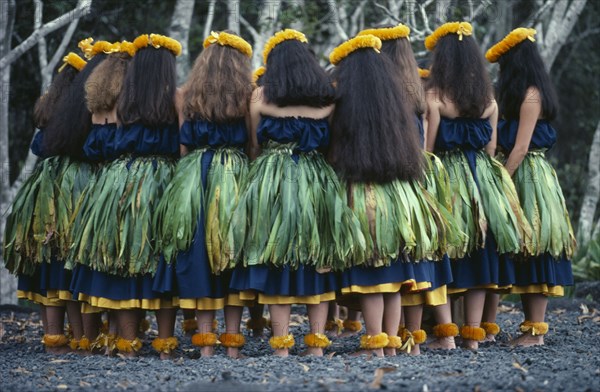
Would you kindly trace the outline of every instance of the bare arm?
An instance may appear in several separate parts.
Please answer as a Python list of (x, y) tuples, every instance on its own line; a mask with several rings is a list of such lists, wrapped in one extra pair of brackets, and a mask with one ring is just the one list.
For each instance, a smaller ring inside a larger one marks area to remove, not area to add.
[[(178, 114), (178, 118), (179, 130), (182, 126), (185, 121), (184, 110), (184, 93), (183, 89), (179, 88), (176, 91), (175, 99), (175, 103)], [(184, 156), (188, 154), (188, 148), (184, 145), (180, 143), (180, 156)]]
[(541, 99), (538, 89), (531, 88), (526, 91), (526, 97), (521, 106), (520, 113), (519, 124), (516, 137), (515, 144), (509, 156), (505, 166), (511, 176), (512, 176), (523, 160), (529, 150), (529, 146), (537, 121), (540, 116), (542, 108), (541, 103)]
[(435, 142), (441, 118), (440, 109), (440, 101), (437, 94), (429, 91), (427, 93), (427, 120), (426, 122), (427, 126), (425, 134), (426, 147), (426, 151), (433, 152), (435, 146)]
[(490, 156), (494, 156), (496, 152), (497, 144), (497, 134), (498, 112), (498, 108), (497, 104), (494, 100), (492, 104), (493, 106), (493, 111), (489, 118), (489, 121), (492, 128), (492, 133), (490, 142), (486, 145), (485, 150)]
[(257, 135), (257, 131), (258, 125), (260, 121), (262, 100), (262, 87), (254, 90), (250, 104), (249, 120), (246, 121), (249, 123), (248, 130), (248, 156), (251, 161), (255, 160), (258, 156), (260, 152), (260, 147), (258, 143)]

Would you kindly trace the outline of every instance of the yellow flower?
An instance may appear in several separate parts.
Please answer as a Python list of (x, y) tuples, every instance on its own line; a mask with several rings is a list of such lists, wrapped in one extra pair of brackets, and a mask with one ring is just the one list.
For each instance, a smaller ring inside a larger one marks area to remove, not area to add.
[(150, 34), (150, 42), (154, 48), (164, 48), (172, 52), (175, 56), (179, 56), (182, 51), (182, 45), (176, 40), (166, 36), (157, 34)]
[(303, 33), (293, 29), (286, 29), (276, 33), (269, 39), (265, 45), (263, 52), (263, 60), (266, 65), (268, 56), (275, 46), (287, 40), (297, 40), (303, 43), (309, 43), (306, 37)]
[(329, 56), (331, 64), (336, 65), (342, 60), (350, 54), (355, 51), (359, 49), (370, 48), (374, 50), (379, 54), (382, 44), (381, 40), (377, 37), (373, 35), (360, 35), (349, 40), (343, 43), (334, 49)]
[(90, 52), (86, 52), (86, 58), (90, 59), (96, 55), (102, 53), (108, 54), (115, 53), (120, 51), (120, 43), (111, 43), (107, 41), (98, 41), (92, 45)]
[(449, 22), (442, 25), (435, 30), (431, 35), (426, 38), (425, 43), (425, 47), (430, 51), (434, 49), (439, 39), (449, 34), (455, 34), (459, 35), (459, 39), (461, 42), (464, 36), (472, 36), (472, 25), (467, 22)]
[(66, 65), (69, 65), (76, 69), (77, 71), (81, 71), (85, 66), (88, 63), (78, 55), (72, 52), (69, 52), (68, 55), (63, 58), (63, 60), (64, 64), (59, 68), (58, 72), (60, 72), (64, 69)]
[(426, 69), (418, 68), (418, 71), (420, 78), (424, 79), (429, 78), (430, 74), (430, 70), (428, 69)]
[(407, 25), (399, 24), (398, 26), (387, 28), (366, 29), (361, 31), (357, 34), (358, 36), (367, 35), (373, 35), (377, 37), (382, 41), (399, 39), (402, 38), (407, 38), (410, 34), (410, 29)]
[(137, 51), (137, 47), (131, 42), (125, 40), (120, 43), (120, 52), (125, 53), (126, 53), (130, 56), (133, 57)]
[(140, 49), (145, 48), (148, 46), (149, 42), (149, 37), (147, 34), (143, 34), (134, 39), (133, 44), (136, 48), (136, 51)]
[(80, 41), (78, 44), (78, 46), (84, 55), (84, 56), (89, 52), (91, 52), (92, 48), (92, 43), (94, 40), (94, 39), (90, 37)]
[(213, 31), (204, 41), (203, 45), (204, 49), (213, 44), (217, 44), (223, 46), (228, 46), (233, 48), (239, 51), (243, 54), (250, 58), (252, 55), (252, 47), (247, 41), (240, 37), (236, 35), (225, 32), (218, 33)]
[(262, 77), (266, 71), (266, 67), (262, 66), (258, 67), (253, 73), (252, 78), (252, 83), (256, 84), (256, 83), (260, 77)]
[(522, 42), (527, 39), (531, 41), (531, 42), (535, 42), (535, 38), (536, 30), (531, 28), (524, 28), (520, 27), (522, 28), (517, 28), (512, 31), (502, 40), (490, 48), (486, 53), (486, 58), (489, 62), (493, 63), (497, 61), (500, 57), (511, 49), (518, 44)]

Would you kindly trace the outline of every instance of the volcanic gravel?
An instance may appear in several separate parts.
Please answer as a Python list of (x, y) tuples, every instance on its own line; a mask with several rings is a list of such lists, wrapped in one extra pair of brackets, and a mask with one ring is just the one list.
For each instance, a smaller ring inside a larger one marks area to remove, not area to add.
[[(545, 346), (528, 348), (511, 348), (505, 344), (516, 332), (524, 316), (516, 304), (503, 302), (497, 320), (502, 329), (496, 343), (486, 343), (477, 351), (462, 350), (434, 351), (423, 347), (421, 357), (402, 355), (393, 358), (353, 357), (348, 355), (358, 349), (358, 337), (336, 339), (323, 358), (297, 356), (304, 348), (302, 338), (307, 329), (304, 307), (293, 307), (292, 328), (297, 343), (289, 358), (272, 357), (267, 337), (260, 339), (249, 337), (242, 352), (247, 358), (236, 360), (228, 359), (220, 346), (213, 358), (200, 358), (199, 351), (191, 345), (189, 337), (181, 336), (180, 322), (175, 326), (181, 343), (174, 360), (161, 361), (149, 345), (157, 333), (153, 315), (146, 316), (152, 321), (152, 328), (146, 334), (141, 356), (130, 360), (118, 357), (45, 354), (40, 341), (42, 334), (38, 314), (23, 308), (0, 306), (0, 391), (55, 391), (59, 390), (96, 391), (130, 390), (137, 391), (350, 391), (370, 389), (421, 391), (483, 391), (498, 390), (521, 391), (600, 391), (600, 304), (588, 292), (585, 298), (550, 300), (548, 312), (549, 331)], [(224, 322), (219, 314), (220, 327)]]

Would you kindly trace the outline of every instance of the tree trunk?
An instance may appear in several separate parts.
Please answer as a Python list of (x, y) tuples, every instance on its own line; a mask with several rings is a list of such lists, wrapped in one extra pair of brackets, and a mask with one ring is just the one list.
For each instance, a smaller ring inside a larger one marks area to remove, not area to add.
[(569, 5), (569, 0), (559, 0), (554, 7), (550, 21), (543, 37), (541, 53), (549, 70), (551, 69), (554, 62), (562, 47), (566, 42), (582, 11), (586, 4), (587, 0), (572, 0)]
[(195, 4), (195, 0), (177, 0), (170, 24), (169, 32), (169, 36), (179, 41), (182, 45), (182, 53), (177, 59), (177, 76), (178, 84), (181, 84), (185, 82), (190, 67), (189, 54), (189, 34), (194, 8)]
[(580, 211), (577, 235), (578, 244), (582, 247), (586, 245), (591, 238), (597, 204), (600, 197), (600, 122), (598, 122), (594, 135), (590, 151), (588, 163), (588, 175), (587, 188), (585, 193)]
[(216, 0), (210, 0), (208, 9), (207, 16), (204, 28), (204, 33), (202, 38), (205, 39), (210, 34), (214, 17)]
[[(10, 189), (10, 178), (9, 147), (9, 130), (8, 126), (9, 110), (10, 74), (10, 65), (3, 69), (0, 75), (0, 81), (2, 88), (0, 92), (2, 96), (0, 100), (0, 155), (2, 159), (0, 170), (0, 238), (3, 242), (5, 225), (7, 217), (12, 200)], [(16, 5), (14, 0), (10, 0), (0, 7), (0, 57), (3, 57), (10, 52), (10, 45), (15, 17)], [(11, 275), (4, 266), (4, 260), (0, 251), (0, 304), (14, 304), (17, 300), (15, 295), (17, 286), (15, 276)]]
[(238, 35), (240, 34), (240, 5), (239, 1), (235, 0), (227, 0), (228, 18), (227, 17), (228, 24), (228, 30), (229, 30)]

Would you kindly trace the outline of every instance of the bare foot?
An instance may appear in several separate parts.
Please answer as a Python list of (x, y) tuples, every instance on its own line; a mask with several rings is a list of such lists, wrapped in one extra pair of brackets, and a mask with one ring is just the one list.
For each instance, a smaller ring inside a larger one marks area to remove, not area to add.
[(169, 353), (165, 353), (161, 352), (160, 355), (160, 359), (163, 360), (167, 360), (174, 359), (174, 357), (175, 357), (173, 352)]
[(415, 344), (417, 345), (413, 346), (409, 354), (409, 355), (414, 356), (419, 356), (421, 354), (420, 351), (420, 346), (419, 344)]
[(514, 346), (529, 347), (539, 345), (544, 345), (544, 339), (543, 335), (538, 335), (534, 336), (530, 334), (526, 333), (512, 340), (508, 343), (510, 346)]
[(203, 346), (205, 347), (201, 347), (200, 351), (201, 353), (201, 357), (210, 357), (214, 355), (214, 346)]
[(227, 349), (226, 347), (226, 355), (231, 358), (234, 359), (242, 359), (247, 357), (243, 355), (242, 355), (239, 348), (228, 347)]
[(384, 348), (384, 354), (386, 357), (390, 356), (390, 357), (398, 355), (395, 348)]
[(430, 349), (446, 349), (444, 350), (456, 349), (456, 344), (454, 338), (455, 337), (444, 337), (440, 338), (437, 338), (430, 343), (427, 344), (427, 348)]
[(323, 355), (323, 349), (321, 348), (310, 347), (308, 348), (299, 355), (302, 356), (313, 356), (322, 357)]
[(72, 352), (72, 351), (69, 346), (65, 345), (66, 346), (54, 347), (46, 347), (45, 349), (46, 353), (50, 354), (59, 355), (63, 355)]
[(343, 338), (354, 336), (359, 334), (361, 332), (359, 331), (353, 331), (345, 330), (340, 334), (339, 333), (338, 337)]
[(478, 348), (478, 341), (469, 339), (463, 339), (463, 341), (461, 347), (465, 349), (472, 350), (477, 350)]
[(351, 357), (357, 357), (362, 355), (366, 355), (369, 357), (373, 356), (373, 355), (377, 357), (382, 357), (384, 356), (383, 347), (379, 349), (365, 350), (361, 350), (357, 352), (350, 354)]
[(274, 355), (280, 357), (288, 357), (289, 355), (289, 350), (287, 349), (277, 349), (274, 351)]
[(490, 342), (494, 342), (496, 341), (495, 336), (496, 335), (488, 334), (487, 334), (485, 338), (482, 342), (486, 342), (484, 343)]

